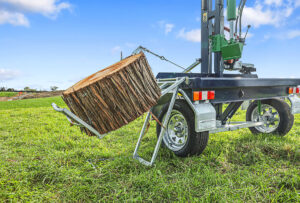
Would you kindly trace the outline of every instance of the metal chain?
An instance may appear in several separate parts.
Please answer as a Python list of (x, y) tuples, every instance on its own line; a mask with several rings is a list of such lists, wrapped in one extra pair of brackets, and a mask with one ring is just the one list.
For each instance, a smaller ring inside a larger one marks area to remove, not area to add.
[(160, 59), (170, 63), (173, 64), (173, 65), (178, 67), (184, 70), (185, 72), (187, 69), (167, 59), (163, 56), (161, 56), (157, 54), (142, 46), (140, 46), (131, 54), (136, 54), (140, 52), (141, 50), (149, 53), (159, 58)]

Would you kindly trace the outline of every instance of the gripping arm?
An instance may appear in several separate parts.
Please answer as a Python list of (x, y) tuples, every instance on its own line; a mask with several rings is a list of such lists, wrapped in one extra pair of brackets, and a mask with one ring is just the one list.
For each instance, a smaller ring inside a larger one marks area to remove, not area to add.
[(70, 111), (67, 109), (58, 107), (55, 103), (52, 103), (52, 107), (53, 107), (55, 111), (62, 113), (65, 115), (71, 124), (81, 126), (79, 127), (84, 127), (86, 128), (93, 133), (100, 139), (101, 139), (107, 134), (102, 135), (96, 130), (91, 126), (78, 117)]

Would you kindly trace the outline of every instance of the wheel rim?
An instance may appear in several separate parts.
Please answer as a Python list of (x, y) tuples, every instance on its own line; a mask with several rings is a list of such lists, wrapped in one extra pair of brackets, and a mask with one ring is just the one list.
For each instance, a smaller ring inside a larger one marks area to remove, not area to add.
[(278, 112), (273, 106), (266, 104), (262, 104), (261, 106), (261, 110), (262, 114), (260, 117), (259, 112), (258, 105), (253, 111), (251, 117), (252, 121), (259, 122), (265, 122), (265, 124), (264, 125), (255, 127), (259, 132), (264, 133), (272, 133), (276, 131), (280, 123), (280, 116)]
[[(176, 110), (171, 111), (171, 115), (167, 124), (165, 133), (163, 137), (163, 140), (165, 144), (170, 150), (174, 151), (178, 151), (184, 148), (185, 145), (187, 141), (188, 135), (188, 125), (186, 120), (182, 113)], [(165, 115), (163, 119), (164, 120), (165, 119)]]

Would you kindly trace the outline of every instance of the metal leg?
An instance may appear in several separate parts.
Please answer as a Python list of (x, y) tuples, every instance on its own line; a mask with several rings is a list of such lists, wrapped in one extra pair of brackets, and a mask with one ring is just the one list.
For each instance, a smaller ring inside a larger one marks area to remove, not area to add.
[[(141, 163), (147, 166), (152, 166), (154, 163), (158, 153), (164, 134), (166, 130), (165, 128), (162, 128), (153, 154), (151, 160), (151, 162), (149, 162), (138, 156), (138, 150), (140, 146), (142, 139), (143, 136), (145, 132), (146, 127), (150, 120), (150, 119), (151, 116), (149, 112), (144, 123), (143, 129), (142, 130), (138, 141), (136, 147), (135, 151), (133, 155), (133, 158), (138, 160)], [(168, 109), (165, 119), (163, 123), (163, 126), (166, 126), (169, 119), (175, 103), (177, 94), (178, 92), (178, 88), (177, 86), (175, 90), (174, 90), (172, 98), (169, 106)]]
[(142, 130), (141, 130), (139, 138), (137, 143), (136, 146), (133, 156), (133, 158), (137, 159), (138, 157), (138, 150), (140, 146), (142, 139), (145, 133), (145, 131), (149, 122), (150, 122), (151, 116), (150, 112), (148, 112), (143, 126)]

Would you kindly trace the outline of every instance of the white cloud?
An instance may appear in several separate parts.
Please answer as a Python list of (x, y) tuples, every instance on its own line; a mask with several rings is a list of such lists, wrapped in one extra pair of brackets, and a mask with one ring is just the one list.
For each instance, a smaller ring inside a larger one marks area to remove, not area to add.
[(165, 33), (166, 35), (172, 31), (174, 27), (174, 24), (165, 24)]
[(61, 10), (65, 9), (69, 9), (71, 6), (69, 3), (65, 2), (61, 2), (58, 0), (0, 0), (0, 3), (4, 4), (24, 12), (40, 13), (47, 16), (54, 16), (58, 14)]
[(185, 31), (185, 29), (181, 29), (178, 35), (178, 37), (179, 37), (192, 42), (201, 42), (201, 29), (194, 29), (189, 31)]
[(278, 6), (281, 6), (283, 2), (283, 0), (265, 0), (264, 3), (268, 5), (276, 4), (274, 5)]
[(285, 24), (286, 20), (292, 15), (296, 8), (300, 6), (300, 0), (293, 1), (291, 0), (269, 0), (259, 1), (257, 0), (254, 5), (253, 7), (248, 7), (246, 6), (244, 10), (243, 21), (243, 25), (245, 26), (249, 24), (253, 25), (256, 29), (257, 28), (264, 25), (269, 25), (273, 26), (278, 27), (284, 24)]
[(0, 69), (0, 81), (6, 81), (14, 79), (18, 76), (20, 75), (19, 71), (17, 71), (9, 69)]
[(243, 15), (243, 25), (245, 26), (250, 24), (257, 28), (258, 27), (259, 27), (262, 25), (271, 25), (278, 26), (280, 19), (276, 14), (270, 10), (263, 10), (263, 7), (260, 5), (258, 5), (254, 7), (245, 7)]
[(300, 30), (291, 30), (293, 31), (289, 31), (287, 34), (287, 38), (289, 39), (292, 39), (298, 37), (300, 37)]
[(166, 35), (171, 32), (174, 30), (172, 29), (176, 26), (173, 24), (165, 22), (167, 21), (161, 20), (163, 21), (159, 21), (158, 24), (161, 29), (164, 29), (164, 31)]
[(63, 10), (71, 8), (71, 4), (57, 0), (0, 0), (0, 5), (1, 9), (0, 14), (0, 19), (2, 24), (6, 23), (16, 25), (25, 26), (29, 26), (29, 22), (25, 15), (27, 13), (38, 13), (50, 18), (55, 19), (59, 13)]
[(16, 12), (9, 12), (4, 10), (0, 10), (0, 24), (4, 24), (8, 23), (17, 26), (24, 26), (28, 27), (30, 23), (29, 23), (28, 19), (24, 16), (24, 14)]

